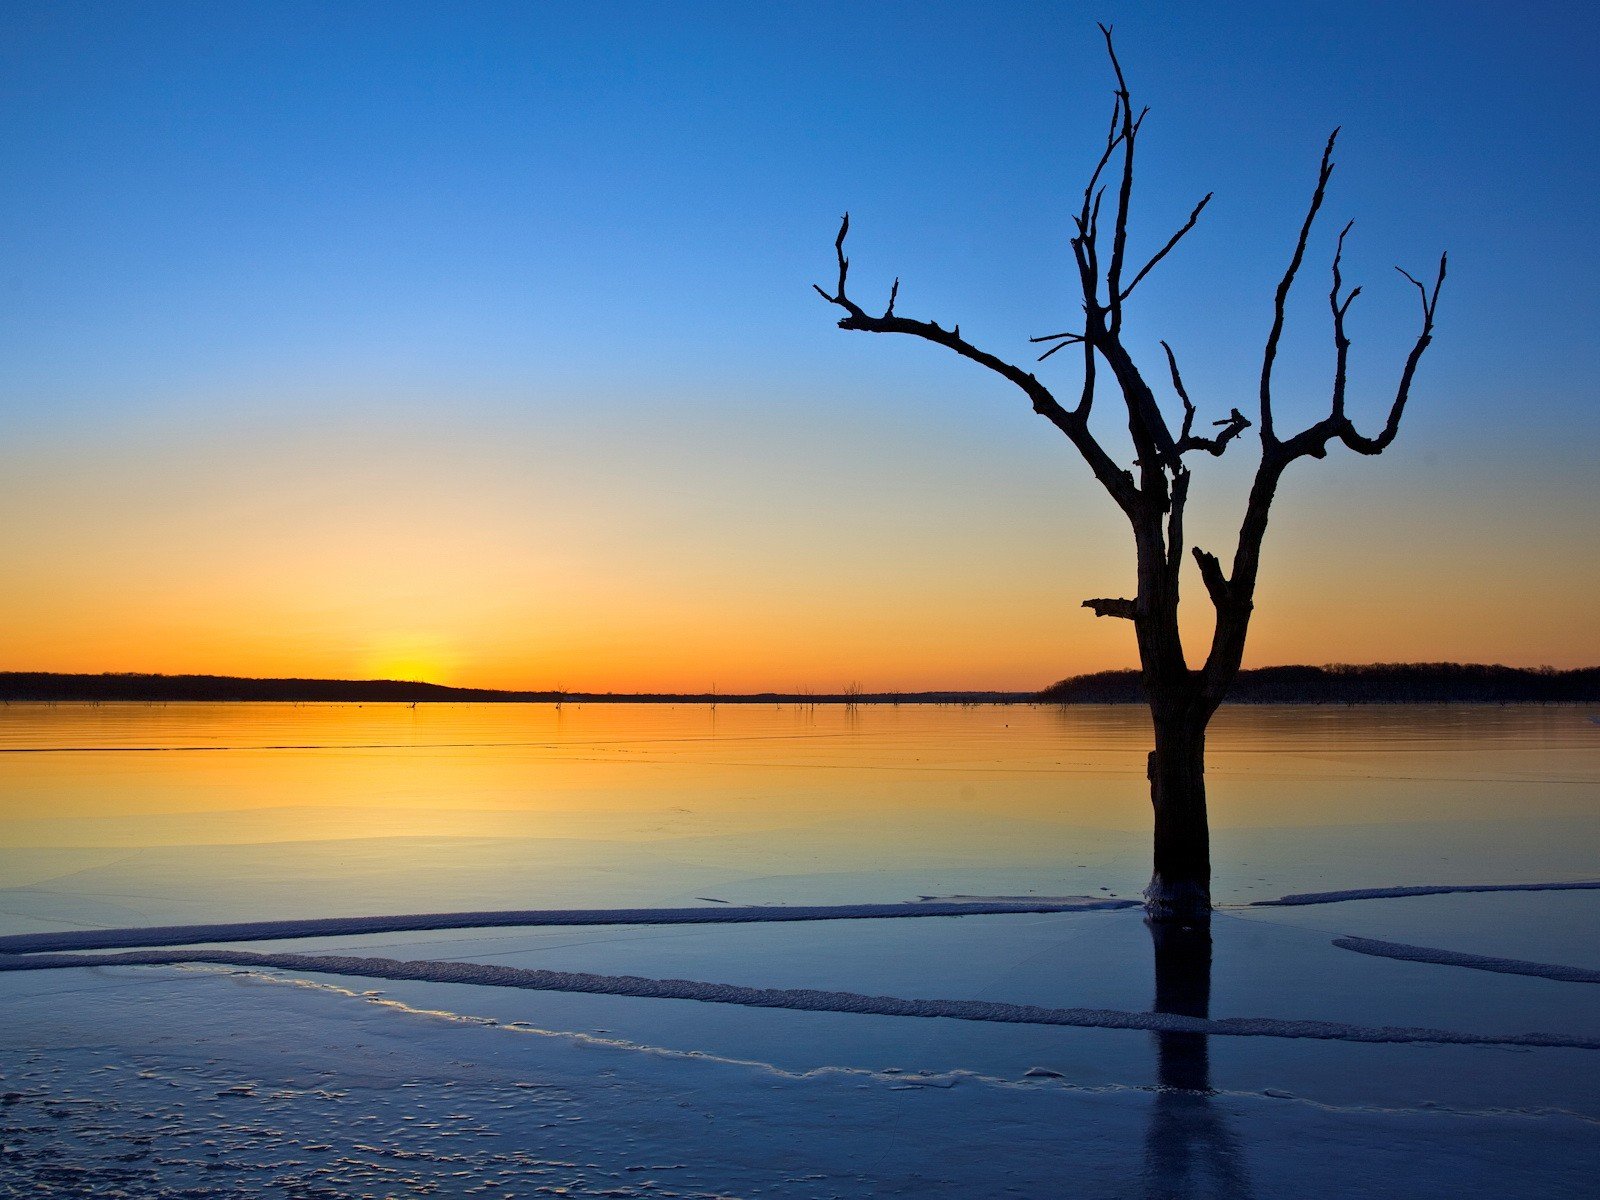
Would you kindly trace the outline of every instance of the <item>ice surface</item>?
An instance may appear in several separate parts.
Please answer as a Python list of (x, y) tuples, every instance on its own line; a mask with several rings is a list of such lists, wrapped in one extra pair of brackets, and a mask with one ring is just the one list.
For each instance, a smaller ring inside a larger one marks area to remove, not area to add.
[(1447, 1197), (1582, 1193), (1600, 1162), (1594, 1123), (1563, 1114), (1334, 1105), (1285, 1093), (1074, 1086), (1068, 1079), (832, 1069), (797, 1073), (712, 1056), (676, 1054), (595, 1035), (556, 1035), (417, 1007), (344, 988), (199, 968), (163, 967), (44, 972), (0, 978), (8, 1013), (22, 1018), (0, 1027), (5, 1181), (20, 1189), (82, 1195), (375, 1195), (641, 1197), (1079, 1196), (1093, 1198), (1173, 1196)]

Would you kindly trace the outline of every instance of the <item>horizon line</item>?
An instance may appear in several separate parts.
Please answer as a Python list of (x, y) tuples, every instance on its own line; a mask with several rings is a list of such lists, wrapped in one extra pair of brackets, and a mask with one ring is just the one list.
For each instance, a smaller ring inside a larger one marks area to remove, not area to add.
[[(1073, 687), (1136, 684), (1140, 671), (1130, 667), (1068, 675), (1038, 688), (933, 688), (868, 690), (855, 683), (842, 689), (805, 689), (722, 692), (715, 690), (590, 691), (557, 687), (535, 688), (478, 687), (421, 680), (328, 678), (130, 671), (75, 672), (0, 670), (0, 702), (162, 702), (246, 700), (328, 701), (359, 700), (406, 702), (491, 700), (554, 703), (570, 702), (825, 703), (884, 703), (925, 701), (1060, 702)], [(1467, 674), (1512, 676), (1523, 679), (1556, 678), (1600, 671), (1600, 665), (1569, 668), (1435, 661), (1269, 665), (1244, 669), (1242, 676), (1276, 675), (1281, 672), (1311, 672), (1332, 678), (1361, 676), (1397, 672), (1458, 676)], [(115, 695), (3, 695), (14, 687), (32, 684), (48, 691), (65, 684), (111, 683), (116, 681), (213, 689), (230, 684), (285, 690), (296, 686), (330, 693), (339, 689), (372, 689), (403, 694), (348, 697), (337, 696)]]

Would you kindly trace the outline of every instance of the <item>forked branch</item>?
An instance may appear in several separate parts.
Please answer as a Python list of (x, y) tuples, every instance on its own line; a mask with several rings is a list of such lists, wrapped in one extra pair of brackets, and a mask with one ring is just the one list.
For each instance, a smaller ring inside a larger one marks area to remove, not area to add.
[(1447, 270), (1447, 256), (1442, 255), (1431, 289), (1407, 272), (1401, 272), (1418, 291), (1422, 310), (1421, 327), (1406, 360), (1385, 425), (1378, 435), (1370, 438), (1357, 431), (1346, 412), (1347, 365), (1350, 340), (1344, 323), (1360, 287), (1345, 292), (1342, 271), (1343, 251), (1351, 226), (1347, 224), (1339, 233), (1333, 259), (1329, 302), (1335, 345), (1335, 371), (1329, 415), (1289, 438), (1279, 440), (1271, 430), (1271, 373), (1284, 320), (1285, 301), (1303, 258), (1312, 224), (1325, 196), (1336, 130), (1325, 148), (1316, 188), (1292, 258), (1276, 294), (1273, 325), (1264, 357), (1261, 385), (1263, 451), (1248, 498), (1230, 574), (1225, 576), (1215, 558), (1196, 549), (1195, 558), (1219, 612), (1212, 647), (1203, 671), (1203, 691), (1209, 703), (1218, 703), (1241, 664), (1270, 508), (1285, 467), (1300, 457), (1323, 458), (1335, 439), (1358, 453), (1379, 455), (1395, 440), (1420, 360), (1431, 342), (1437, 305)]
[(1214, 456), (1222, 456), (1228, 444), (1252, 424), (1237, 408), (1233, 408), (1226, 419), (1213, 422), (1213, 426), (1221, 428), (1221, 432), (1214, 437), (1206, 438), (1193, 433), (1193, 424), (1197, 413), (1184, 385), (1174, 352), (1165, 340), (1160, 343), (1166, 355), (1174, 388), (1184, 407), (1184, 416), (1177, 448), (1179, 455), (1194, 450), (1204, 450)]
[(1336, 439), (1361, 454), (1380, 455), (1396, 438), (1417, 367), (1431, 341), (1437, 304), (1447, 268), (1447, 255), (1442, 255), (1432, 289), (1401, 268), (1396, 268), (1419, 291), (1423, 324), (1408, 356), (1385, 425), (1376, 437), (1367, 437), (1356, 430), (1345, 411), (1350, 340), (1344, 323), (1351, 306), (1362, 290), (1359, 286), (1343, 293), (1342, 259), (1345, 242), (1353, 223), (1347, 223), (1338, 235), (1332, 266), (1332, 285), (1328, 296), (1335, 344), (1335, 369), (1329, 415), (1288, 439), (1278, 439), (1273, 427), (1271, 376), (1285, 320), (1285, 303), (1304, 257), (1311, 229), (1323, 202), (1334, 165), (1331, 157), (1339, 131), (1335, 128), (1325, 147), (1316, 186), (1291, 259), (1275, 295), (1273, 324), (1265, 347), (1260, 392), (1264, 468), (1279, 472), (1298, 457), (1325, 458), (1329, 443)]
[(1270, 448), (1269, 453), (1277, 459), (1280, 467), (1300, 457), (1325, 458), (1329, 443), (1336, 439), (1350, 449), (1366, 455), (1379, 455), (1396, 439), (1419, 362), (1431, 342), (1437, 305), (1447, 269), (1447, 256), (1443, 254), (1431, 289), (1401, 268), (1396, 268), (1419, 292), (1422, 311), (1421, 328), (1407, 356), (1384, 427), (1375, 438), (1361, 434), (1346, 413), (1346, 395), (1350, 342), (1344, 322), (1352, 303), (1362, 290), (1359, 286), (1343, 294), (1341, 267), (1344, 244), (1351, 227), (1348, 223), (1339, 235), (1332, 267), (1332, 287), (1328, 296), (1335, 344), (1335, 367), (1329, 415), (1294, 436)]
[(1422, 323), (1419, 334), (1408, 355), (1385, 426), (1375, 438), (1362, 436), (1347, 419), (1341, 430), (1341, 438), (1349, 448), (1363, 454), (1374, 455), (1382, 453), (1393, 441), (1397, 435), (1414, 377), (1422, 356), (1431, 343), (1438, 300), (1447, 271), (1447, 255), (1442, 253), (1431, 292), (1418, 280), (1400, 268), (1395, 268), (1416, 287), (1421, 297)]

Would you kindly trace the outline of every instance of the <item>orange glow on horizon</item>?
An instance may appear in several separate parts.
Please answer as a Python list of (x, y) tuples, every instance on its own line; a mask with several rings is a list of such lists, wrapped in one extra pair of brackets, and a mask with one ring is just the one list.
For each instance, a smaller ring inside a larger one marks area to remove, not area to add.
[[(885, 460), (904, 432), (888, 422), (820, 487), (802, 471), (772, 479), (785, 460), (764, 438), (749, 446), (711, 423), (642, 431), (631, 443), (594, 432), (571, 441), (608, 445), (604, 486), (564, 445), (542, 446), (539, 433), (464, 437), (429, 428), (374, 438), (365, 430), (179, 439), (147, 455), (34, 455), (0, 475), (0, 554), (9, 578), (0, 598), (0, 669), (404, 679), (529, 690), (721, 692), (1039, 688), (1067, 675), (1133, 665), (1131, 628), (1078, 607), (1082, 597), (1129, 594), (1132, 550), (1107, 499), (1048, 443), (995, 486), (1000, 453), (932, 443)], [(1580, 517), (1545, 511), (1524, 517), (1498, 497), (1384, 490), (1409, 484), (1404, 469), (1368, 471), (1341, 461), (1286, 488), (1274, 517), (1247, 664), (1451, 660), (1568, 667), (1593, 663), (1592, 603), (1600, 578)], [(1185, 585), (1190, 660), (1203, 654), (1211, 626), (1198, 580)], [(1226, 494), (1209, 510), (1193, 506), (1195, 539), (1222, 546), (1234, 513)], [(830, 441), (805, 461), (843, 455)]]

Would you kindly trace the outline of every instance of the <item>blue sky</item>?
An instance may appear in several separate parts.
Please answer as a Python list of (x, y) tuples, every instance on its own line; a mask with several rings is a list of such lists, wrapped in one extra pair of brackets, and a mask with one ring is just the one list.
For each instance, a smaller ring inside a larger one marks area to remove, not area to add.
[[(1313, 562), (1416, 561), (1416, 545), (1435, 546), (1458, 591), (1486, 573), (1502, 578), (1500, 607), (1457, 614), (1474, 628), (1513, 610), (1507, 574), (1574, 602), (1591, 580), (1570, 575), (1600, 508), (1590, 476), (1600, 422), (1591, 374), (1600, 286), (1592, 212), (1597, 186), (1596, 13), (1581, 4), (1012, 4), (10, 4), (4, 11), (0, 279), (8, 319), (0, 323), (0, 520), (44, 521), (39, 495), (158, 497), (97, 515), (134, 543), (173, 536), (171, 513), (203, 502), (234, 514), (237, 537), (272, 519), (274, 480), (314, 484), (323, 501), (299, 516), (309, 537), (344, 499), (389, 480), (427, 510), (491, 473), (559, 481), (565, 516), (620, 558), (672, 543), (746, 606), (805, 579), (750, 560), (770, 535), (816, 547), (818, 578), (891, 556), (905, 582), (877, 581), (873, 603), (910, 603), (996, 535), (1016, 553), (982, 565), (1018, 578), (1018, 607), (1069, 612), (1113, 567), (1117, 531), (1065, 447), (1004, 388), (930, 347), (840, 333), (808, 284), (828, 278), (838, 213), (851, 209), (856, 288), (866, 298), (902, 276), (901, 311), (951, 322), (999, 354), (1026, 357), (1026, 337), (1071, 323), (1066, 217), (1109, 117), (1110, 81), (1094, 21), (1112, 20), (1137, 100), (1150, 105), (1133, 238), (1153, 249), (1207, 190), (1217, 195), (1200, 228), (1141, 290), (1129, 337), (1146, 354), (1172, 340), (1203, 411), (1249, 406), (1271, 299), (1329, 128), (1344, 126), (1337, 176), (1297, 303), (1282, 384), (1291, 413), (1325, 405), (1329, 352), (1324, 270), (1336, 225), (1356, 218), (1346, 274), (1367, 286), (1356, 312), (1353, 405), (1376, 415), (1414, 329), (1415, 303), (1391, 265), (1426, 273), (1442, 248), (1453, 257), (1439, 328), (1402, 441), (1380, 463), (1313, 463), (1286, 485), (1290, 572)], [(1039, 656), (1044, 677), (1112, 655), (1110, 633), (1051, 620), (1014, 647), (1007, 679)], [(1500, 657), (1593, 658), (1590, 623), (1565, 608), (1539, 643), (1507, 645)], [(527, 515), (497, 553), (525, 554), (551, 499), (509, 483), (483, 503)], [(1301, 631), (1281, 644), (1303, 659), (1388, 652), (1351, 634), (1320, 654)], [(1247, 461), (1219, 468), (1215, 537), (1237, 519), (1228, 499)], [(987, 594), (948, 598), (954, 628), (982, 620)], [(39, 596), (84, 583), (44, 563), (32, 578)], [(1073, 355), (1040, 369), (1071, 392)], [(1086, 541), (1090, 580), (1073, 573), (1074, 538)], [(104, 577), (132, 585), (130, 562), (107, 560)], [(483, 674), (488, 649), (452, 658)], [(1, 551), (29, 574), (28, 544)], [(1015, 515), (1040, 500), (1060, 516)], [(1051, 575), (1023, 565), (1060, 555)], [(849, 625), (842, 597), (828, 629)]]

